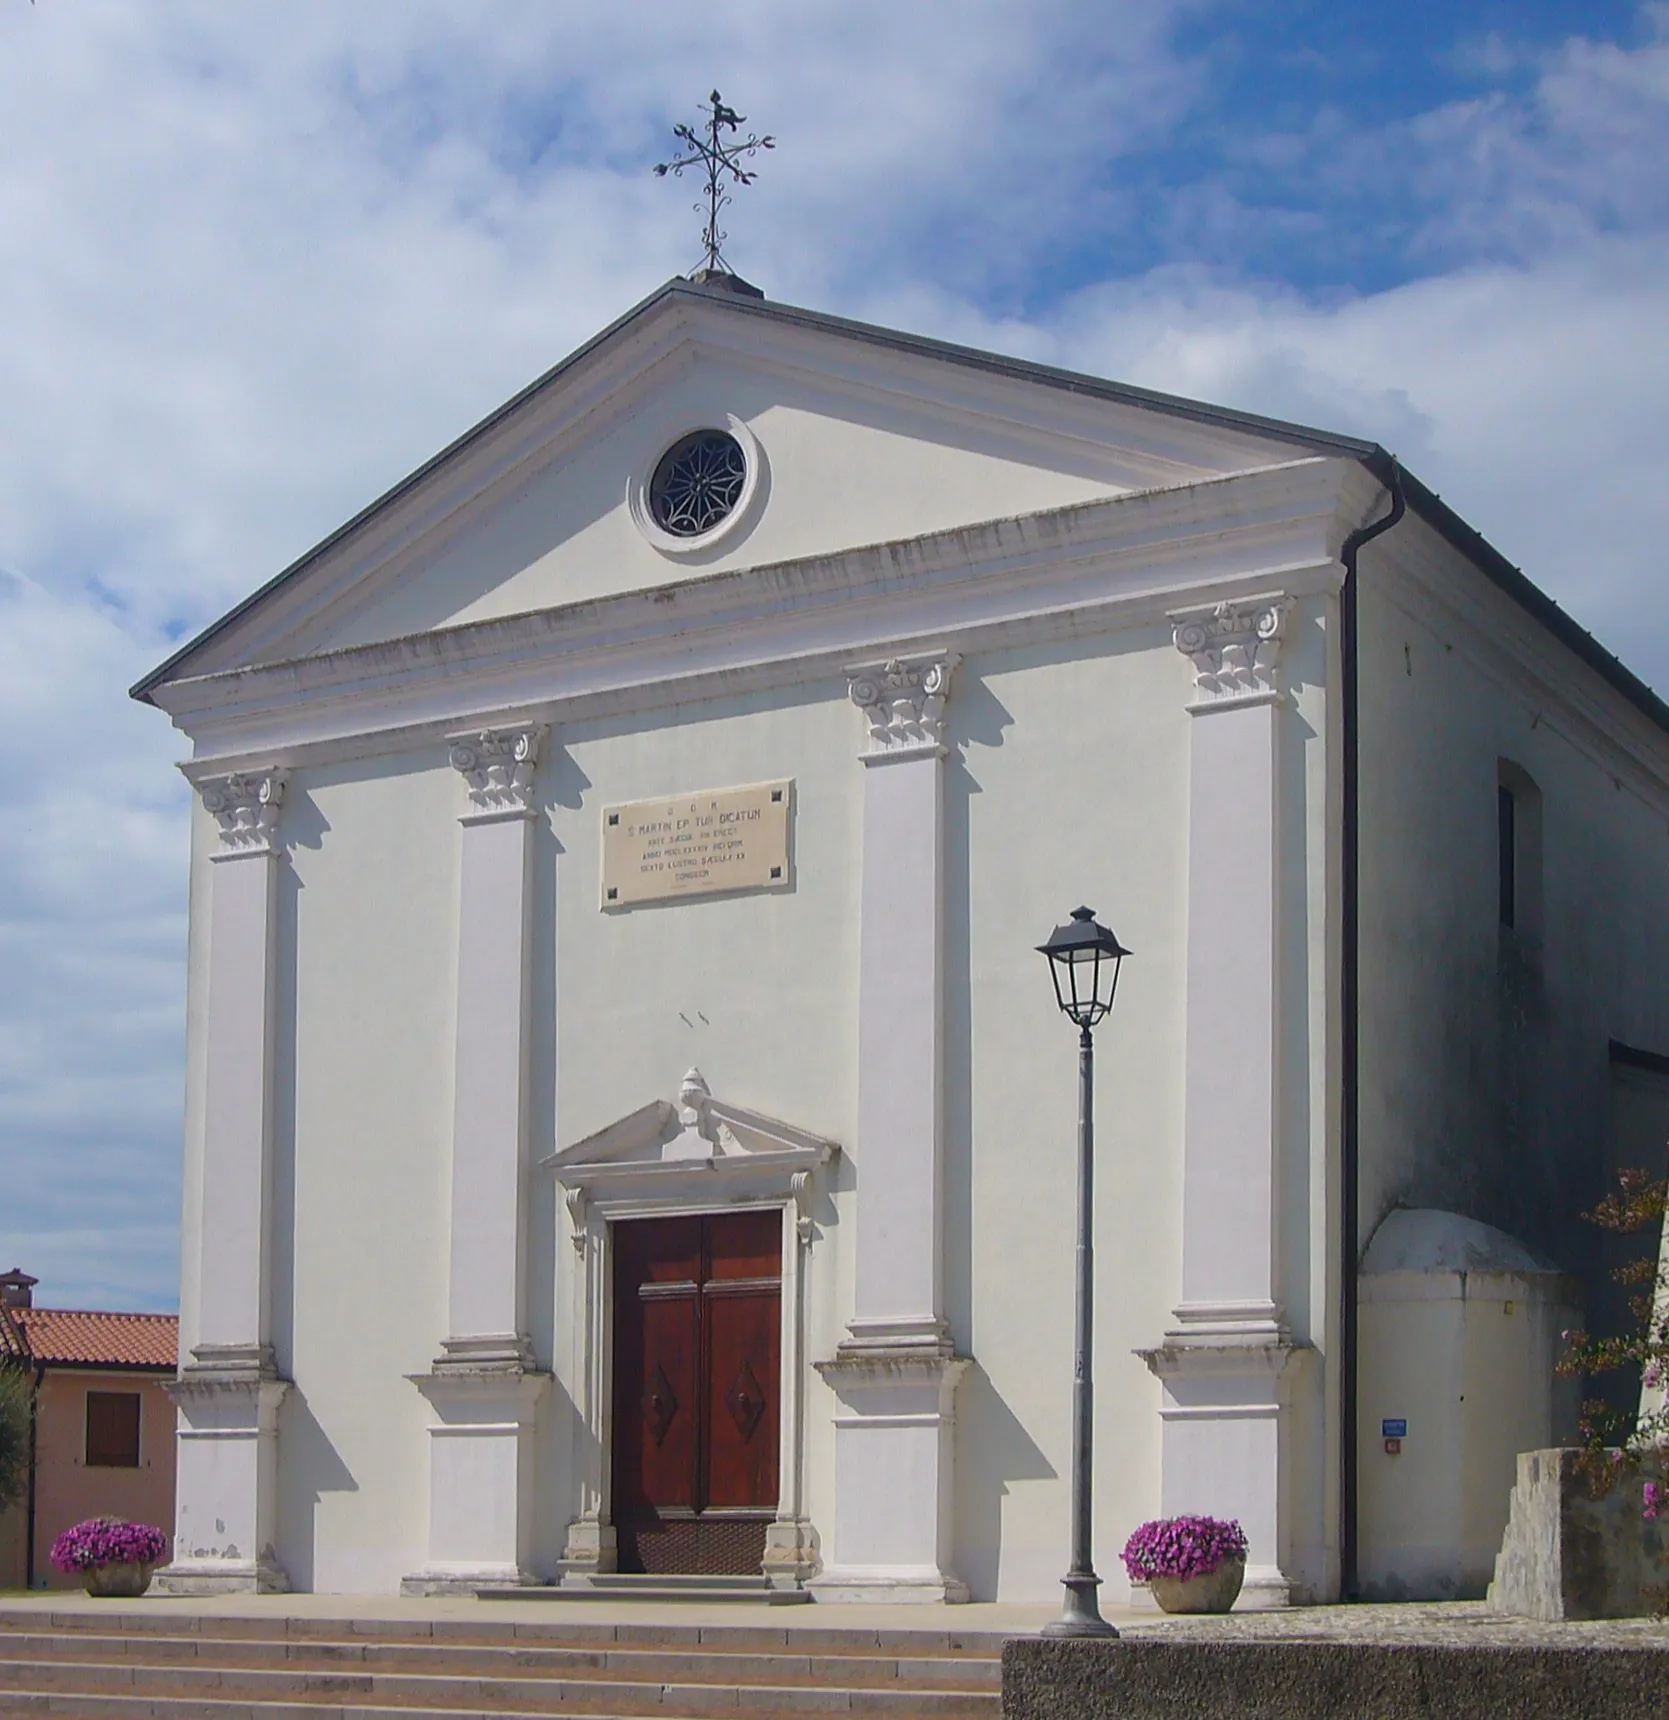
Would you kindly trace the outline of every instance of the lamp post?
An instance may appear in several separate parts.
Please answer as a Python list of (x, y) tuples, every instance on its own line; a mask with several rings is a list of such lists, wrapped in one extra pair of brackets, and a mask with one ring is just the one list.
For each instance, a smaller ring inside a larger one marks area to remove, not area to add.
[(1124, 950), (1113, 933), (1095, 920), (1093, 910), (1082, 906), (1037, 949), (1049, 959), (1059, 1008), (1079, 1027), (1079, 1092), (1076, 1313), (1073, 1417), (1071, 1566), (1062, 1581), (1066, 1592), (1062, 1616), (1044, 1627), (1043, 1635), (1061, 1637), (1117, 1637), (1118, 1631), (1100, 1616), (1096, 1592), (1100, 1581), (1092, 1565), (1092, 1531), (1093, 1139), (1093, 1028), (1111, 1011)]

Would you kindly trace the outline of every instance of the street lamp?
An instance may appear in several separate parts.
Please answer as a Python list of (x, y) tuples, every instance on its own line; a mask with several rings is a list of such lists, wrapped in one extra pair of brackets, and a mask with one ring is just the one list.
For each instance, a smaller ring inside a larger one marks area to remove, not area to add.
[(1100, 1581), (1093, 1568), (1091, 1550), (1093, 1251), (1093, 1029), (1111, 1010), (1122, 958), (1129, 953), (1087, 907), (1081, 907), (1037, 949), (1049, 958), (1058, 1006), (1079, 1027), (1079, 1153), (1072, 1478), (1072, 1565), (1062, 1580), (1066, 1593), (1062, 1617), (1043, 1627), (1043, 1635), (1059, 1637), (1115, 1637), (1120, 1633), (1099, 1614), (1096, 1592)]

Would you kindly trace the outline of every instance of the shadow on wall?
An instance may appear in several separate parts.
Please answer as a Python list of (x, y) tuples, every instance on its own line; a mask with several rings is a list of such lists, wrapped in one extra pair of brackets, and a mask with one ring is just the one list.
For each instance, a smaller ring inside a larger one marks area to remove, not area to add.
[(315, 1585), (315, 1557), (318, 1508), (325, 1493), (358, 1492), (358, 1484), (313, 1413), (300, 1389), (293, 1386), (281, 1406), (278, 1437), (284, 1460), (279, 1464), (278, 1533), (278, 1561), (296, 1592), (313, 1592)]
[(968, 1584), (972, 1600), (995, 1600), (1001, 1559), (1002, 1503), (1014, 1481), (1057, 1479), (1057, 1472), (1007, 1404), (977, 1361), (966, 1374), (957, 1396), (955, 1471), (958, 1542), (953, 1569)]

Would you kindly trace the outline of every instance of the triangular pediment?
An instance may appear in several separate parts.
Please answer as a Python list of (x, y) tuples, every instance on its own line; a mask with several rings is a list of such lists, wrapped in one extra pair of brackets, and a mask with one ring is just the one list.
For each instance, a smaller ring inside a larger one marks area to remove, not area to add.
[(575, 1190), (639, 1187), (706, 1172), (723, 1182), (788, 1177), (827, 1162), (840, 1151), (837, 1142), (714, 1096), (700, 1071), (692, 1068), (684, 1078), (676, 1101), (656, 1099), (542, 1161), (565, 1187)]
[[(675, 281), (494, 414), (185, 648), (135, 690), (142, 696), (163, 682), (294, 660), (682, 584), (741, 569), (786, 564), (1149, 491), (1172, 489), (1346, 447), (1335, 438), (757, 301)], [(645, 515), (644, 491), (658, 459), (681, 436), (702, 425), (733, 433), (746, 448), (751, 489), (730, 526), (692, 543), (671, 543)]]

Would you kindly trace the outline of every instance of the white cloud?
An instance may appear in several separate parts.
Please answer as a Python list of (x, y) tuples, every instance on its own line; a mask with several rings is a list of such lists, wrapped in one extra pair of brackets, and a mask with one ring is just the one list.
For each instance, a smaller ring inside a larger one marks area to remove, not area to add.
[(1186, 126), (1211, 98), (1209, 57), (1183, 58), (1170, 30), (1200, 4), (988, 0), (591, 6), (576, 0), (393, 0), (230, 8), (210, 0), (0, 2), (0, 567), (0, 665), (0, 1249), (40, 1273), (53, 1299), (167, 1302), (178, 1178), (185, 797), (165, 720), (123, 696), (177, 632), (223, 609), (696, 254), (693, 190), (646, 174), (712, 81), (783, 142), (733, 218), (732, 259), (775, 295), (1378, 437), (1644, 670), (1669, 684), (1669, 635), (1632, 629), (1662, 565), (1665, 365), (1664, 45), (1571, 44), (1544, 58), (1531, 96), (1464, 104), (1370, 136), (1334, 112), (1294, 139), (1245, 139), (1241, 155), (1290, 183), (1327, 174), (1320, 201), (1257, 210), (1216, 176), (1166, 189), (1174, 243), (1209, 230), (1218, 254), (1275, 223), (1295, 243), (1341, 221), (1326, 200), (1363, 195), (1395, 164), (1396, 215), (1429, 278), (1391, 291), (1324, 302), (1235, 273), (1169, 269), (1083, 289), (1022, 315), (1044, 265), (1114, 246), (1138, 214), (1108, 165)]

